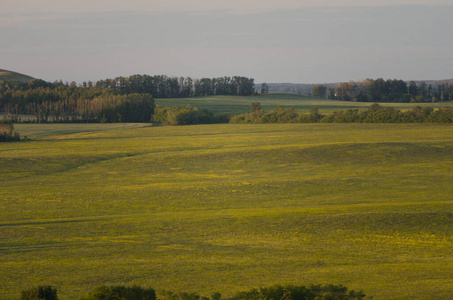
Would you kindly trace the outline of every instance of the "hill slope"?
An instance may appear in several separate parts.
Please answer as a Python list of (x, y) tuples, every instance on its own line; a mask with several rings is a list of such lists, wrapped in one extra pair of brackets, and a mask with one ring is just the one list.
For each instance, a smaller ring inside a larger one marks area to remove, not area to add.
[(15, 72), (6, 70), (0, 69), (0, 81), (7, 81), (11, 80), (23, 82), (26, 82), (31, 80), (34, 79), (33, 77)]

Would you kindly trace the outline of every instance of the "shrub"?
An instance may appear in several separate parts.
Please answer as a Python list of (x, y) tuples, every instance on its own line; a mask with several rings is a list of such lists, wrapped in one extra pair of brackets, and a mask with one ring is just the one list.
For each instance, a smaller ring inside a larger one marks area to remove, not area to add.
[[(205, 109), (199, 109), (195, 107), (188, 106), (176, 107), (166, 107), (156, 106), (153, 117), (152, 121), (158, 123), (166, 125), (184, 125), (205, 124), (209, 124), (216, 123), (216, 119), (213, 113)], [(228, 117), (219, 115), (218, 120), (223, 122)]]
[(39, 287), (35, 287), (28, 290), (22, 291), (21, 298), (21, 300), (58, 300), (57, 294), (57, 290), (51, 286), (37, 286)]
[(14, 127), (12, 121), (8, 119), (4, 118), (0, 121), (0, 142), (17, 141), (21, 140), (20, 139), (20, 134), (14, 131)]
[(341, 285), (329, 285), (324, 285), (326, 286), (317, 285), (313, 285), (309, 287), (289, 285), (284, 286), (280, 285), (274, 285), (270, 287), (260, 288), (254, 288), (248, 291), (242, 291), (235, 294), (232, 299), (235, 300), (283, 300), (281, 299), (290, 300), (334, 300), (338, 299), (345, 300), (363, 300), (366, 296), (362, 291), (356, 292), (354, 290), (348, 291), (348, 289)]
[(159, 295), (158, 299), (161, 300), (202, 300), (206, 299), (205, 297), (201, 297), (198, 293), (194, 292), (189, 293), (187, 292), (182, 292), (176, 293), (171, 291), (165, 290), (160, 292), (159, 291)]

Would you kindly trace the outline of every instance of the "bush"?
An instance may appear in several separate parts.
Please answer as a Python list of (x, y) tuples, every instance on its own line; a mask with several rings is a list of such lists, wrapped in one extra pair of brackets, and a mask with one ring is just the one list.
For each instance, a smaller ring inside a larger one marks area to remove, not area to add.
[(345, 300), (363, 300), (366, 296), (362, 291), (356, 292), (354, 290), (348, 291), (348, 289), (341, 285), (327, 285), (323, 286), (319, 285), (313, 285), (309, 287), (289, 285), (284, 286), (280, 285), (274, 285), (274, 286), (262, 288), (255, 288), (248, 291), (243, 291), (239, 292), (233, 296), (232, 300), (283, 300), (281, 299), (290, 300), (334, 300), (338, 299)]
[(214, 123), (229, 123), (229, 121), (232, 115), (229, 113), (218, 113), (214, 115)]
[(39, 287), (35, 287), (28, 290), (22, 291), (21, 298), (21, 300), (58, 300), (57, 294), (57, 290), (51, 286), (37, 286)]
[(89, 293), (87, 297), (81, 299), (84, 300), (119, 300), (117, 299), (126, 300), (156, 300), (156, 295), (155, 290), (150, 288), (148, 289), (142, 288), (138, 286), (127, 287), (123, 286), (102, 286)]
[(17, 141), (21, 140), (20, 139), (20, 134), (14, 131), (14, 127), (12, 121), (8, 119), (4, 118), (0, 121), (0, 142)]
[(207, 299), (209, 298), (201, 297), (198, 293), (194, 292), (189, 293), (187, 292), (182, 292), (176, 293), (171, 291), (165, 290), (160, 292), (159, 291), (159, 295), (158, 299), (161, 300), (202, 300)]
[(206, 124), (221, 123), (225, 122), (227, 118), (229, 119), (228, 115), (223, 115), (221, 114), (216, 116), (211, 112), (205, 109), (199, 109), (195, 107), (188, 106), (176, 107), (166, 107), (156, 106), (153, 117), (152, 121), (158, 123), (166, 125), (183, 125)]
[(101, 116), (100, 122), (106, 122), (110, 123), (115, 122), (141, 122), (143, 123), (150, 122), (152, 114), (154, 113), (154, 98), (149, 94), (130, 94), (123, 96), (119, 96), (113, 97), (108, 103), (108, 98), (105, 99), (99, 98), (101, 102), (100, 110), (98, 114)]

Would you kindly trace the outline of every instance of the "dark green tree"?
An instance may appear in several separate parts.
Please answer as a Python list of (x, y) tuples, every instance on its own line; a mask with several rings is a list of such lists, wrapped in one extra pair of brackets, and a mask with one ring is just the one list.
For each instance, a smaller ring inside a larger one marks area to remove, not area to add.
[(329, 87), (328, 92), (328, 98), (331, 99), (335, 99), (336, 94), (335, 89), (335, 87)]
[(57, 290), (51, 286), (39, 286), (26, 290), (22, 291), (21, 296), (21, 300), (58, 300), (57, 294)]
[(315, 96), (325, 98), (326, 96), (327, 89), (326, 86), (322, 85), (318, 85), (314, 87), (313, 86), (312, 95)]
[(269, 88), (267, 84), (268, 83), (262, 83), (261, 86), (261, 94), (265, 94), (269, 93)]
[(420, 83), (420, 84), (418, 88), (418, 95), (422, 96), (423, 100), (424, 99), (428, 96), (427, 92), (428, 94), (428, 88), (425, 82), (424, 82)]
[(388, 93), (386, 82), (381, 78), (379, 78), (375, 80), (371, 80), (368, 86), (368, 91), (369, 99), (372, 101), (381, 101)]
[(12, 120), (4, 118), (0, 121), (0, 142), (17, 141), (21, 140), (20, 139), (20, 134), (14, 131), (14, 126)]
[(410, 81), (409, 84), (408, 88), (408, 92), (412, 97), (416, 97), (418, 95), (418, 91), (417, 84), (416, 85), (415, 81)]

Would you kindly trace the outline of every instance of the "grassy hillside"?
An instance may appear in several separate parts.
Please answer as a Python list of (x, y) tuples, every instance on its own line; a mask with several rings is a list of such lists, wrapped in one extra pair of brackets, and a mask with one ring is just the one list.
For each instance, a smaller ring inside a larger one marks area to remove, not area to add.
[(33, 79), (33, 77), (11, 71), (0, 69), (0, 81), (16, 81), (25, 82), (29, 81)]
[(227, 296), (239, 290), (279, 283), (285, 284), (340, 283), (380, 299), (449, 299), (453, 284), (453, 185), (453, 127), (448, 125), (418, 124), (334, 124), (218, 125), (174, 127), (154, 127), (144, 124), (16, 124), (16, 131), (33, 139), (25, 142), (0, 145), (0, 299), (18, 299), (21, 290), (40, 284), (56, 285), (61, 299), (74, 299), (101, 284), (135, 284), (161, 289), (200, 291), (206, 296), (217, 290)]
[[(270, 94), (254, 96), (212, 96), (184, 98), (162, 99), (155, 99), (155, 104), (163, 106), (175, 106), (188, 105), (200, 108), (205, 108), (215, 113), (226, 112), (238, 114), (250, 111), (250, 103), (255, 102), (260, 102), (266, 112), (275, 109), (279, 106), (290, 107), (295, 107), (301, 112), (309, 112), (312, 107), (318, 107), (322, 113), (329, 113), (338, 110), (345, 110), (350, 108), (354, 108), (368, 107), (372, 103), (332, 100), (304, 95), (277, 93), (270, 93)], [(417, 105), (424, 107), (441, 107), (453, 105), (452, 103), (382, 103), (382, 106), (391, 107), (403, 110), (411, 109)]]

